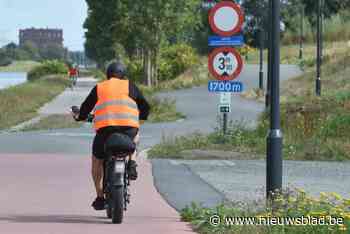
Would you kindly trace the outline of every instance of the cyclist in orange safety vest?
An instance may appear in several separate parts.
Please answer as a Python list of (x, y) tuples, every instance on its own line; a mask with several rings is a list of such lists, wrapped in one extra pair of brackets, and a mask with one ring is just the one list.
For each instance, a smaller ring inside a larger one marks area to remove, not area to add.
[[(147, 120), (150, 110), (150, 106), (140, 91), (134, 83), (126, 79), (126, 69), (122, 63), (117, 62), (109, 65), (107, 71), (107, 80), (97, 84), (91, 91), (87, 98), (81, 105), (79, 114), (75, 114), (74, 117), (77, 121), (82, 121), (87, 119), (90, 112), (94, 111), (94, 127), (96, 131), (96, 135), (93, 142), (92, 151), (92, 175), (97, 195), (97, 197), (92, 205), (97, 210), (103, 210), (105, 206), (105, 200), (102, 186), (103, 170), (103, 161), (106, 156), (104, 150), (104, 143), (109, 135), (116, 132), (126, 134), (137, 142), (139, 134), (140, 120)], [(127, 169), (131, 180), (137, 180), (137, 175), (136, 152), (130, 157)]]

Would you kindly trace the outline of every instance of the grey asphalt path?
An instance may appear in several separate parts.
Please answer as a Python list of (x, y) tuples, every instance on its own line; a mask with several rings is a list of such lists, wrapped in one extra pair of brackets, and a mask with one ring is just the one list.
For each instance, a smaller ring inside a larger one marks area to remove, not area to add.
[[(185, 166), (202, 179), (212, 186), (218, 191), (222, 192), (227, 200), (236, 201), (242, 201), (247, 202), (257, 200), (264, 199), (265, 193), (266, 164), (265, 160), (246, 160), (248, 161), (239, 160), (181, 161), (176, 162)], [(314, 196), (318, 197), (320, 192), (336, 192), (347, 198), (350, 198), (350, 183), (348, 179), (350, 175), (350, 163), (346, 162), (314, 162), (292, 161), (284, 161), (283, 168), (283, 184), (284, 188), (301, 188)]]
[(45, 105), (39, 110), (39, 114), (43, 115), (62, 114), (69, 112), (70, 108), (72, 105), (72, 103), (77, 103), (77, 105), (83, 102), (83, 101), (87, 96), (89, 93), (91, 88), (96, 84), (97, 80), (91, 77), (86, 77), (84, 78), (78, 78), (76, 87), (72, 89), (68, 88), (51, 102)]
[(22, 130), (26, 127), (39, 122), (43, 118), (55, 114), (65, 114), (69, 113), (70, 107), (73, 105), (70, 103), (81, 103), (89, 93), (91, 87), (95, 85), (97, 81), (95, 78), (89, 77), (86, 77), (77, 79), (77, 84), (74, 89), (68, 88), (54, 99), (54, 100), (46, 104), (38, 110), (38, 116), (32, 119), (19, 124), (13, 127), (8, 131), (3, 132), (14, 132)]
[(191, 168), (186, 164), (176, 160), (156, 159), (158, 160), (152, 160), (153, 170), (153, 175), (155, 179), (155, 185), (160, 193), (170, 205), (179, 211), (187, 206), (191, 205), (191, 203), (195, 201), (196, 203), (206, 207), (213, 207), (227, 200), (224, 194), (211, 185), (206, 179), (194, 174)]

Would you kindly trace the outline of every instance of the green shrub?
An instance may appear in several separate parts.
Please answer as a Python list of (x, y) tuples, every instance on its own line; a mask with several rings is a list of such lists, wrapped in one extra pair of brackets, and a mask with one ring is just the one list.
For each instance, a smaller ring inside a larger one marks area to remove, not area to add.
[(31, 81), (39, 79), (44, 76), (48, 75), (59, 74), (67, 74), (68, 71), (66, 66), (64, 63), (57, 60), (49, 60), (45, 61), (40, 65), (31, 70), (28, 74), (28, 80)]
[(106, 78), (105, 72), (104, 74), (100, 69), (92, 69), (91, 72), (93, 77), (100, 81), (105, 80)]
[(322, 135), (326, 137), (332, 137), (336, 138), (347, 137), (350, 135), (350, 115), (348, 114), (338, 114), (327, 120), (324, 125), (322, 131)]
[(0, 60), (0, 66), (7, 66), (11, 64), (12, 62), (12, 60), (8, 57), (1, 57)]
[(335, 99), (338, 103), (342, 103), (346, 101), (350, 100), (350, 92), (348, 91), (339, 91), (341, 92), (337, 92), (335, 95)]
[(164, 122), (168, 121), (168, 122), (177, 120), (185, 117), (184, 115), (178, 112), (177, 113), (175, 101), (170, 99), (160, 99), (153, 96), (147, 98), (150, 104), (152, 110), (149, 119), (150, 122)]
[(175, 78), (192, 66), (199, 63), (199, 58), (192, 47), (183, 43), (179, 43), (181, 44), (176, 44), (168, 47), (162, 48), (160, 56), (158, 69), (159, 75), (159, 79), (162, 81), (167, 80), (171, 80)]
[(127, 77), (131, 80), (138, 83), (142, 83), (143, 79), (143, 65), (142, 60), (138, 59), (140, 60), (132, 60), (128, 63), (127, 68)]

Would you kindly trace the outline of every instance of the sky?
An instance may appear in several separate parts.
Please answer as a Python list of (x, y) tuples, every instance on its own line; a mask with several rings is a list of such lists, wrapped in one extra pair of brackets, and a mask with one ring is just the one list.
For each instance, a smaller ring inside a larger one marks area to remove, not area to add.
[(18, 45), (19, 38), (18, 40), (19, 29), (29, 28), (33, 27), (38, 28), (58, 28), (63, 29), (64, 42), (64, 46), (73, 51), (82, 51), (85, 39), (84, 38), (84, 33), (83, 24), (87, 16), (87, 5), (85, 0), (0, 0), (0, 47), (10, 42), (14, 42)]

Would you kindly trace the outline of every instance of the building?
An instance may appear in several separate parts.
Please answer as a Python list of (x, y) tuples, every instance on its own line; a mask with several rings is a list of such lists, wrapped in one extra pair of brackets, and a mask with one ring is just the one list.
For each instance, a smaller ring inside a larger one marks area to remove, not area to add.
[(32, 28), (28, 29), (24, 29), (19, 31), (19, 45), (22, 46), (27, 42), (30, 42), (39, 48), (44, 48), (50, 45), (53, 45), (58, 46), (63, 48), (63, 30), (61, 29), (41, 29)]

